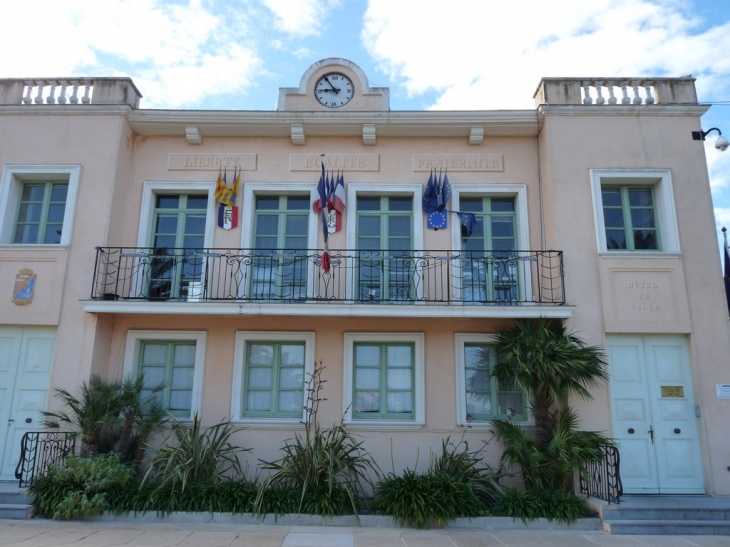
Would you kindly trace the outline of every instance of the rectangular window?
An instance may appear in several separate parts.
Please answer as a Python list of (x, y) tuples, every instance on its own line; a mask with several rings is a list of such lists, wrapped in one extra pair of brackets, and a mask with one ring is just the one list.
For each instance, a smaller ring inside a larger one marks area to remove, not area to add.
[(507, 384), (500, 384), (497, 379), (491, 376), (491, 370), (497, 358), (496, 352), (492, 346), (484, 343), (466, 343), (463, 347), (464, 379), (466, 412), (465, 417), (466, 421), (481, 421), (512, 418), (520, 420), (525, 418), (525, 405), (524, 394), (511, 383)]
[(380, 418), (411, 419), (414, 414), (414, 347), (412, 343), (391, 343), (387, 344), (367, 343), (354, 343), (354, 418)]
[(192, 341), (143, 341), (140, 346), (138, 373), (144, 376), (144, 385), (148, 390), (163, 383), (164, 388), (158, 395), (160, 401), (164, 408), (174, 415), (187, 417), (191, 415), (196, 351), (196, 343)]
[(660, 253), (679, 253), (680, 249), (671, 171), (667, 169), (591, 169), (590, 172), (597, 242), (600, 253)]
[(0, 182), (0, 244), (31, 245), (69, 245), (71, 241), (75, 205), (81, 169), (79, 165), (5, 165)]
[(68, 182), (53, 181), (39, 182), (24, 182), (21, 186), (13, 243), (30, 244), (59, 244), (61, 240), (68, 187)]
[(304, 420), (304, 407), (306, 403), (306, 385), (314, 371), (314, 332), (279, 332), (241, 331), (236, 333), (231, 410), (232, 419), (254, 427), (297, 426)]
[(644, 250), (660, 250), (659, 232), (655, 204), (654, 191), (653, 187), (629, 186), (612, 186), (602, 185), (601, 190), (603, 216), (607, 249), (635, 251)]
[(412, 196), (386, 196), (358, 195), (356, 202), (357, 223), (356, 228), (358, 263), (358, 287), (357, 292), (360, 300), (364, 302), (406, 302), (414, 300), (415, 296), (414, 286), (415, 264), (413, 257), (413, 200)]
[(519, 298), (518, 261), (514, 252), (517, 247), (517, 225), (515, 199), (511, 197), (462, 197), (460, 201), (460, 211), (473, 214), (476, 220), (471, 235), (462, 239), (462, 276), (461, 283), (464, 301), (468, 303), (504, 303), (517, 302)]
[(184, 418), (189, 418), (200, 409), (200, 396), (203, 374), (206, 333), (197, 331), (140, 331), (130, 330), (127, 334), (127, 339), (124, 358), (124, 377), (144, 375), (144, 386), (149, 389), (164, 383), (165, 387), (158, 396), (161, 403), (171, 414)]
[(251, 296), (256, 299), (275, 300), (297, 300), (306, 298), (306, 282), (309, 262), (307, 254), (310, 199), (308, 195), (295, 196), (265, 195), (257, 195), (255, 199), (253, 234), (255, 254), (251, 279)]
[(304, 403), (304, 383), (306, 347), (304, 342), (283, 342), (251, 341), (246, 344), (245, 382), (244, 382), (241, 415), (246, 416), (271, 417), (301, 417)]
[(365, 429), (420, 429), (425, 423), (424, 338), (423, 333), (345, 333), (344, 389), (343, 405), (345, 423)]

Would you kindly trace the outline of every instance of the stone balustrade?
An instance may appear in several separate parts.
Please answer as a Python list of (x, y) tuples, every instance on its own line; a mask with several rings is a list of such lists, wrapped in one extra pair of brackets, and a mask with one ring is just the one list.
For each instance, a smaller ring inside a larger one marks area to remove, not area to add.
[(137, 109), (142, 96), (139, 92), (130, 78), (34, 78), (32, 79), (0, 79), (0, 104), (13, 104), (33, 106), (38, 105), (51, 105), (126, 104)]
[(694, 83), (695, 79), (690, 76), (676, 78), (543, 78), (534, 95), (536, 106), (547, 105), (635, 106), (649, 106), (657, 104), (698, 104)]

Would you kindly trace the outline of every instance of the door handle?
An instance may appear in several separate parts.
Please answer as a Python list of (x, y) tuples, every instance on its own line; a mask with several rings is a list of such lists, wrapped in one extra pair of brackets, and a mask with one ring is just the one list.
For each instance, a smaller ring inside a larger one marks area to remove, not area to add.
[(9, 421), (8, 422), (9, 424), (15, 421), (15, 420), (11, 418), (7, 420)]
[(650, 433), (651, 443), (654, 444), (654, 431), (652, 425), (650, 425), (650, 429), (648, 431), (649, 435)]
[(675, 434), (679, 434), (681, 433), (681, 429), (680, 428), (676, 428), (673, 430)]
[(634, 428), (629, 428), (628, 431), (629, 434), (634, 434), (635, 431)]

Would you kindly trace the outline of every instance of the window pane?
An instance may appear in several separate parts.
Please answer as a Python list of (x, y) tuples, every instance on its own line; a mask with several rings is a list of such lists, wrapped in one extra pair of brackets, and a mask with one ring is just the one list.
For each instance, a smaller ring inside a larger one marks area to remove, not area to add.
[(174, 367), (172, 372), (171, 385), (170, 387), (175, 389), (186, 388), (192, 389), (193, 383), (194, 370), (193, 367)]
[(253, 365), (272, 365), (274, 357), (274, 349), (273, 345), (269, 344), (252, 343), (250, 345), (249, 362)]
[(164, 365), (166, 360), (167, 350), (167, 344), (161, 344), (145, 343), (143, 349), (143, 354), (142, 358), (145, 365)]
[(620, 207), (622, 204), (620, 188), (602, 188), (602, 202), (604, 207), (609, 206), (616, 206)]
[(378, 368), (358, 368), (355, 372), (355, 385), (357, 389), (378, 389), (380, 384), (380, 372)]
[(185, 230), (185, 234), (189, 235), (198, 234), (205, 234), (206, 216), (186, 214)]
[(155, 230), (156, 234), (175, 234), (177, 231), (178, 214), (157, 214), (157, 221)]
[(629, 203), (631, 207), (653, 207), (652, 190), (648, 188), (634, 189), (630, 188), (628, 192), (629, 194)]
[(169, 410), (172, 412), (179, 411), (191, 411), (192, 392), (188, 390), (172, 390), (170, 394), (170, 406)]
[(358, 234), (360, 237), (367, 236), (380, 236), (380, 217), (374, 216), (358, 216)]
[(607, 248), (612, 250), (617, 249), (626, 249), (626, 241), (625, 232), (622, 230), (606, 230)]
[(303, 412), (303, 393), (300, 391), (286, 391), (279, 394), (279, 405), (278, 412)]
[(272, 369), (268, 368), (250, 368), (248, 372), (248, 389), (270, 389), (272, 386)]
[(65, 204), (53, 204), (49, 206), (47, 222), (62, 223), (64, 218), (65, 210)]
[(287, 208), (290, 210), (308, 210), (310, 206), (310, 201), (308, 196), (289, 196), (287, 200)]
[(389, 345), (387, 348), (387, 361), (389, 366), (399, 366), (403, 367), (405, 366), (410, 367), (412, 363), (411, 356), (411, 346)]
[(256, 210), (277, 210), (279, 207), (279, 196), (256, 196)]
[(246, 411), (269, 411), (271, 407), (271, 396), (270, 392), (264, 391), (257, 391), (253, 392), (249, 391), (247, 398)]
[(491, 198), (491, 208), (492, 212), (498, 212), (507, 211), (511, 212), (515, 211), (514, 202), (514, 198)]
[(67, 196), (68, 188), (68, 184), (53, 184), (50, 198), (51, 202), (61, 202), (65, 203)]
[(460, 201), (460, 207), (462, 211), (467, 212), (483, 212), (483, 198), (462, 198)]
[(302, 368), (284, 368), (280, 370), (279, 379), (279, 389), (294, 389), (303, 388), (304, 373)]
[(466, 393), (466, 410), (468, 419), (474, 419), (477, 417), (492, 415), (490, 394), (479, 393), (481, 394), (470, 393)]
[(192, 344), (175, 344), (173, 362), (177, 365), (194, 365), (195, 361), (196, 346)]
[(355, 398), (355, 412), (380, 412), (380, 396), (379, 392), (373, 392), (357, 391)]
[(205, 195), (187, 195), (187, 209), (206, 209), (207, 207), (208, 197)]
[(372, 210), (380, 210), (380, 197), (372, 197), (358, 196), (357, 199), (356, 209), (359, 211)]
[(261, 236), (266, 235), (276, 235), (278, 231), (278, 215), (262, 214), (258, 214), (256, 218), (256, 233)]
[(388, 220), (389, 225), (388, 228), (390, 237), (397, 236), (402, 236), (409, 237), (411, 233), (411, 221), (410, 216), (390, 216)]
[(161, 209), (175, 209), (179, 208), (180, 196), (176, 195), (157, 195), (156, 202), (156, 208)]
[(45, 184), (31, 184), (25, 183), (22, 190), (21, 197), (21, 201), (25, 202), (30, 201), (42, 202), (44, 198), (45, 192)]
[(641, 228), (655, 228), (655, 224), (654, 213), (653, 209), (632, 209), (631, 212), (632, 226), (634, 229)]
[(157, 386), (165, 381), (165, 371), (164, 367), (143, 366), (141, 369), (141, 372), (144, 376), (144, 385), (149, 387), (153, 387)]
[(495, 237), (514, 237), (513, 221), (512, 217), (493, 217), (491, 222), (492, 236)]
[(61, 232), (62, 224), (47, 224), (44, 236), (42, 243), (49, 244), (56, 244), (60, 243), (61, 237)]
[(652, 250), (657, 249), (656, 232), (654, 231), (642, 230), (634, 231), (634, 248), (637, 249)]
[(360, 345), (355, 345), (355, 360), (356, 366), (379, 366), (380, 362), (380, 346)]
[(308, 226), (308, 217), (303, 215), (295, 215), (287, 215), (286, 220), (286, 231), (287, 235), (306, 235)]
[(40, 222), (42, 213), (43, 207), (42, 203), (25, 203), (20, 206), (18, 217), (18, 222)]
[(623, 211), (620, 209), (604, 208), (604, 223), (606, 227), (620, 228), (624, 228), (624, 222)]
[(392, 211), (412, 211), (412, 197), (409, 196), (405, 197), (398, 197), (392, 196), (388, 198), (389, 210)]
[(304, 366), (305, 356), (305, 348), (304, 344), (281, 344), (281, 361), (282, 365), (299, 365)]
[(410, 368), (404, 368), (396, 369), (390, 368), (388, 371), (388, 376), (387, 385), (388, 389), (411, 389), (411, 372)]
[(400, 392), (396, 393), (388, 393), (388, 406), (387, 411), (393, 413), (408, 413), (412, 412), (412, 397), (410, 392)]
[(474, 392), (480, 392), (489, 393), (491, 389), (492, 378), (490, 376), (490, 371), (488, 367), (472, 369), (467, 369), (465, 373), (467, 391)]

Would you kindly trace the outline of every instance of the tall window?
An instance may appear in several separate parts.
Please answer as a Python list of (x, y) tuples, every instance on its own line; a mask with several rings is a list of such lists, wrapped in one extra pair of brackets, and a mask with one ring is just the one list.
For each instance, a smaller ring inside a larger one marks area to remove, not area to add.
[(146, 340), (141, 342), (139, 348), (138, 373), (144, 375), (144, 385), (148, 390), (163, 383), (164, 389), (158, 395), (163, 406), (173, 415), (189, 417), (191, 413), (196, 356), (196, 341), (160, 341)]
[(13, 243), (32, 244), (57, 244), (61, 243), (68, 190), (68, 183), (64, 181), (53, 181), (39, 182), (34, 181), (21, 183), (20, 194), (14, 232)]
[(653, 187), (627, 186), (613, 186), (603, 185), (601, 190), (604, 226), (605, 226), (606, 244), (608, 250), (660, 250), (658, 225), (655, 204), (654, 191)]
[(465, 399), (466, 412), (465, 417), (467, 421), (480, 421), (511, 418), (520, 419), (525, 419), (525, 403), (523, 394), (513, 383), (505, 384), (500, 384), (496, 378), (491, 377), (491, 369), (496, 362), (497, 356), (493, 347), (484, 343), (466, 343), (463, 347), (463, 355)]
[(304, 404), (305, 358), (306, 354), (304, 342), (249, 341), (246, 345), (246, 356), (241, 415), (257, 417), (288, 417), (301, 418)]
[(414, 345), (410, 343), (395, 343), (355, 343), (353, 360), (354, 368), (354, 400), (353, 417), (369, 419), (376, 418), (393, 418), (397, 419), (412, 418), (414, 414), (415, 384), (414, 363)]
[(357, 299), (366, 302), (382, 302), (412, 301), (415, 296), (413, 287), (414, 263), (412, 252), (413, 228), (413, 196), (378, 196), (358, 195), (356, 206), (357, 214), (356, 241), (358, 257), (357, 290)]
[(149, 286), (149, 297), (154, 298), (184, 298), (201, 295), (204, 259), (200, 254), (204, 247), (208, 202), (208, 195), (168, 194), (158, 194), (155, 199), (152, 239), (154, 254), (150, 265)]
[(307, 251), (310, 196), (291, 196), (259, 195), (255, 197), (254, 226), (254, 239), (255, 255), (252, 279), (251, 298), (285, 300), (305, 298), (308, 264)]
[(462, 242), (462, 294), (465, 302), (513, 302), (519, 300), (518, 271), (515, 253), (517, 239), (515, 199), (511, 197), (461, 197), (460, 204), (461, 210), (475, 215), (477, 221), (470, 236)]

